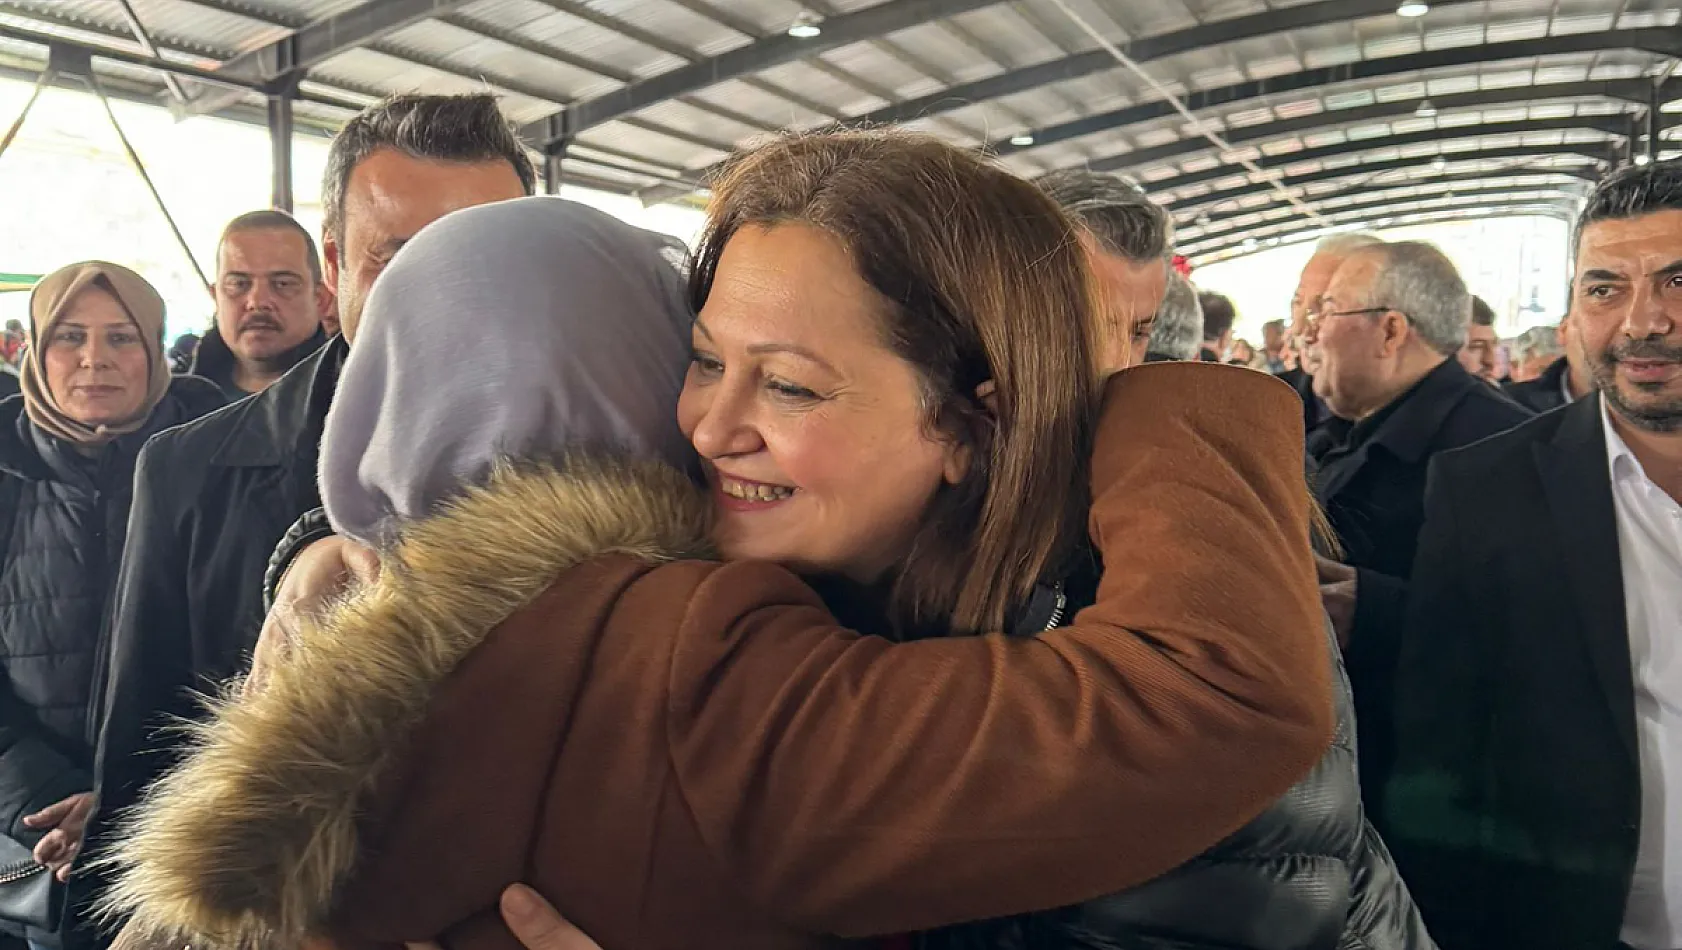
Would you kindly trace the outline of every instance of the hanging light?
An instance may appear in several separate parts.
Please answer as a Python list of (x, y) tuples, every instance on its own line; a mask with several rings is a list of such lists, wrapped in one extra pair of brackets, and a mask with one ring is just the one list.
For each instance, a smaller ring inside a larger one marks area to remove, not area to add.
[(1640, 166), (1649, 164), (1650, 159), (1648, 155), (1644, 153), (1640, 153), (1634, 156), (1634, 164)]
[(810, 39), (821, 35), (821, 20), (809, 11), (801, 11), (787, 31), (789, 36), (800, 39)]
[(1425, 16), (1429, 11), (1429, 4), (1421, 0), (1403, 0), (1395, 11), (1397, 15), (1404, 18), (1417, 18)]
[(1448, 163), (1447, 159), (1440, 155), (1435, 158), (1431, 164), (1432, 170), (1439, 173), (1446, 170)]
[(1417, 118), (1432, 118), (1438, 115), (1438, 110), (1430, 100), (1427, 98), (1421, 101), (1414, 114)]
[(1035, 137), (1031, 132), (1023, 131), (1012, 136), (1009, 140), (1010, 144), (1017, 147), (1025, 147), (1032, 146), (1035, 142)]

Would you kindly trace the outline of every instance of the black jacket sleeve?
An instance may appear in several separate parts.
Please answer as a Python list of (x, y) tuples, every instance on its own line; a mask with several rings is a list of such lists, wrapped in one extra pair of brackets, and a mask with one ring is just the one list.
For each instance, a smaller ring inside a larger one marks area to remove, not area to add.
[(302, 515), (281, 539), (271, 557), (265, 572), (263, 591), (263, 606), (265, 613), (272, 609), (279, 585), (289, 567), (300, 552), (315, 542), (334, 535), (334, 531), (329, 522), (324, 509), (317, 508)]
[(1393, 704), (1394, 769), (1388, 780), (1381, 826), (1434, 937), (1445, 950), (1469, 950), (1480, 945), (1478, 909), (1484, 905), (1484, 872), (1480, 844), (1485, 804), (1480, 780), (1489, 750), (1492, 629), (1470, 585), (1479, 573), (1460, 534), (1463, 524), (1454, 496), (1459, 477), (1439, 462), (1432, 465), (1425, 503), (1426, 519), (1415, 561), (1405, 632), (1398, 649)]
[(166, 752), (176, 744), (163, 730), (179, 718), (192, 718), (197, 706), (189, 691), (194, 687), (192, 614), (187, 585), (189, 543), (183, 498), (193, 493), (172, 482), (168, 473), (184, 467), (172, 465), (172, 445), (154, 440), (143, 449), (138, 459), (126, 542), (114, 595), (104, 705), (95, 756), (95, 786), (100, 799), (94, 827), (103, 831), (113, 817), (134, 803), (140, 792), (172, 763)]

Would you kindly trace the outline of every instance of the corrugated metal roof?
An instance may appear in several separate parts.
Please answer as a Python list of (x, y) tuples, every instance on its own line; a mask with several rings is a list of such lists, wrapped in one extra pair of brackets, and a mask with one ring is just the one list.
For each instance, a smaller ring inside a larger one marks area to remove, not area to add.
[[(330, 124), (373, 96), (408, 91), (494, 91), (514, 121), (532, 124), (569, 105), (589, 112), (602, 97), (629, 97), (630, 107), (578, 132), (571, 156), (591, 175), (655, 197), (673, 197), (672, 174), (702, 172), (730, 149), (779, 128), (814, 128), (887, 110), (914, 127), (969, 144), (1001, 148), (1009, 165), (1027, 174), (1087, 163), (1129, 175), (1172, 202), (1244, 188), (1254, 177), (1234, 163), (1242, 157), (1276, 164), (1287, 178), (1384, 165), (1383, 182), (1435, 175), (1430, 158), (1448, 153), (1467, 174), (1500, 171), (1476, 155), (1531, 146), (1605, 154), (1624, 139), (1600, 130), (1646, 107), (1629, 95), (1526, 96), (1527, 90), (1593, 82), (1664, 82), (1682, 46), (1676, 37), (1638, 32), (1678, 25), (1674, 0), (1437, 0), (1426, 17), (1408, 20), (1369, 0), (1069, 0), (1069, 6), (1110, 40), (1142, 56), (1147, 72), (1193, 104), (1208, 125), (1240, 139), (1230, 152), (1208, 145), (1183, 117), (1163, 114), (1145, 83), (1093, 51), (1097, 45), (1050, 0), (932, 3), (916, 0), (471, 0), (440, 17), (401, 22), (312, 66), (298, 112), (304, 121)], [(167, 57), (207, 69), (370, 0), (132, 0), (139, 17)], [(19, 28), (131, 53), (138, 50), (118, 5), (105, 0), (0, 0), (0, 65), (15, 71), (41, 59), (41, 46), (20, 40)], [(100, 62), (99, 70), (128, 95), (163, 94), (156, 72), (141, 66)], [(1192, 30), (1229, 32), (1221, 41), (1157, 55), (1159, 40)], [(801, 17), (811, 17), (823, 32), (807, 56), (784, 34)], [(1371, 62), (1369, 77), (1311, 76), (1311, 70)], [(1405, 106), (1427, 97), (1448, 102), (1435, 116), (1412, 116)], [(1522, 44), (1518, 59), (1488, 62), (1504, 45)], [(1083, 120), (1097, 126), (1075, 136), (1063, 129)], [(1419, 156), (1426, 170), (1388, 167)], [(263, 101), (254, 93), (235, 106), (249, 112)], [(1453, 98), (1479, 95), (1486, 101), (1459, 108)], [(388, 12), (412, 0), (375, 0)], [(1334, 190), (1339, 182), (1326, 177), (1309, 187)], [(1501, 132), (1540, 121), (1547, 130)], [(1246, 195), (1264, 208), (1277, 194)], [(1302, 26), (1282, 30), (1284, 17), (1301, 17)], [(911, 7), (935, 12), (933, 18), (906, 15)], [(1213, 106), (1195, 97), (1218, 89)], [(1682, 97), (1672, 80), (1663, 98)]]

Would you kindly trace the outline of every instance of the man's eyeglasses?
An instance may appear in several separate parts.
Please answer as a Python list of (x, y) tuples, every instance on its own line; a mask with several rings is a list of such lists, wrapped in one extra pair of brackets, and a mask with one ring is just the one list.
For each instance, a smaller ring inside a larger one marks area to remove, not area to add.
[(1323, 312), (1321, 308), (1317, 306), (1311, 308), (1305, 312), (1305, 321), (1311, 326), (1318, 326), (1327, 319), (1335, 317), (1352, 316), (1377, 315), (1391, 312), (1395, 308), (1385, 307), (1373, 307), (1343, 311)]

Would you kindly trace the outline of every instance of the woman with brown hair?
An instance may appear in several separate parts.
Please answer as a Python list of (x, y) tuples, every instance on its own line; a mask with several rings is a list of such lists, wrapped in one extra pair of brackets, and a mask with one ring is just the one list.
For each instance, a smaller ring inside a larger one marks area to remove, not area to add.
[[(1150, 366), (1111, 380), (1098, 414), (1087, 338), (1093, 296), (1072, 227), (1034, 187), (953, 147), (917, 137), (854, 134), (788, 140), (747, 156), (720, 186), (691, 288), (701, 313), (692, 330), (672, 272), (631, 228), (547, 198), (452, 214), (416, 237), (379, 280), (347, 366), (322, 453), (323, 499), (338, 530), (382, 549), (382, 575), (266, 660), (262, 687), (223, 706), (188, 762), (153, 791), (118, 856), (127, 869), (114, 900), (140, 930), (211, 946), (386, 943), (441, 935), (452, 947), (512, 947), (494, 909), (502, 886), (524, 878), (612, 948), (807, 947), (1061, 905), (1144, 882), (1191, 858), (1244, 823), (1310, 767), (1330, 736), (1329, 663), (1318, 625), (1295, 396), (1267, 377), (1218, 367)], [(819, 583), (840, 613), (902, 638), (1003, 629), (1077, 537), (1090, 486), (1090, 527), (1109, 569), (1092, 608), (1041, 637), (947, 636), (901, 644), (840, 628), (782, 562)], [(460, 361), (459, 343), (427, 327), (473, 314), (479, 374), (439, 377), (432, 361)], [(693, 462), (667, 442), (673, 416), (704, 457), (706, 496), (667, 466)], [(1171, 393), (1179, 407), (1151, 416), (1124, 410)], [(551, 459), (549, 467), (499, 467), (505, 454)], [(678, 364), (693, 332), (694, 359), (681, 382)]]

